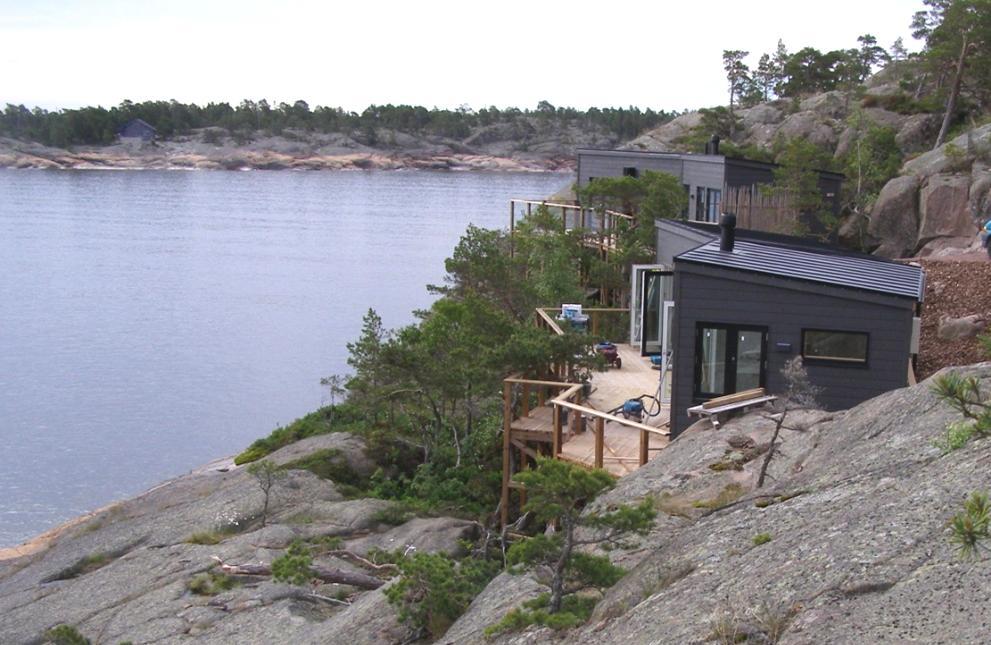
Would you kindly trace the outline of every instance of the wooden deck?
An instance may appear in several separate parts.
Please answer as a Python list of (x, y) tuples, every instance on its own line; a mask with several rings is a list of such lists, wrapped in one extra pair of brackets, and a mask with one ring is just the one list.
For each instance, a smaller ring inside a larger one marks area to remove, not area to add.
[[(640, 356), (639, 349), (629, 345), (617, 345), (623, 367), (593, 373), (591, 393), (582, 405), (601, 412), (610, 412), (628, 400), (644, 395), (657, 396), (661, 371), (652, 369), (649, 360)], [(641, 465), (641, 430), (611, 420), (603, 420), (603, 437), (602, 467), (616, 476), (628, 475)], [(558, 457), (591, 467), (595, 465), (596, 447), (595, 419), (586, 418), (583, 423), (573, 423), (572, 415), (586, 416), (571, 410), (567, 422), (563, 423), (562, 442)], [(513, 420), (511, 426), (514, 443), (530, 441), (552, 444), (554, 427), (553, 408), (549, 400), (530, 411), (528, 415)], [(661, 429), (670, 421), (670, 406), (664, 405), (656, 416), (643, 418), (643, 425)], [(649, 433), (647, 460), (653, 458), (669, 441), (664, 435)], [(649, 401), (644, 403), (648, 410), (654, 405)]]

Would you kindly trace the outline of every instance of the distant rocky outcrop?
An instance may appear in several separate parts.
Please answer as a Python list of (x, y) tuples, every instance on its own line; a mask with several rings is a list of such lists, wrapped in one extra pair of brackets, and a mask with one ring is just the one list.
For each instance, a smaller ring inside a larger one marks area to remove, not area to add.
[(575, 149), (579, 147), (611, 148), (621, 143), (618, 136), (601, 127), (557, 122), (522, 116), (512, 122), (477, 127), (462, 140), (429, 134), (419, 135), (382, 128), (375, 131), (350, 134), (313, 132), (288, 129), (277, 135), (267, 135), (249, 139), (221, 128), (205, 128), (190, 134), (154, 142), (129, 141), (107, 146), (80, 146), (68, 150), (0, 137), (0, 167), (61, 169), (74, 168), (189, 169), (229, 170), (258, 169), (270, 170), (417, 169), (528, 171), (570, 170), (575, 167)]

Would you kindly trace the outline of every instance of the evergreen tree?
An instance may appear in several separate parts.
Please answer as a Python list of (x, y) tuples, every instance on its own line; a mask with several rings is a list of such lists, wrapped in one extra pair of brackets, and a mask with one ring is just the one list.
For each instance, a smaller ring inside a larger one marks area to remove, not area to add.
[(649, 498), (636, 506), (622, 505), (605, 510), (582, 510), (599, 495), (614, 485), (614, 478), (603, 470), (591, 470), (559, 460), (541, 459), (535, 469), (518, 473), (514, 479), (526, 485), (527, 501), (523, 511), (532, 513), (539, 522), (558, 522), (559, 530), (550, 535), (542, 533), (513, 545), (508, 554), (509, 563), (519, 566), (547, 566), (551, 572), (548, 612), (560, 612), (565, 595), (590, 587), (612, 586), (623, 573), (604, 556), (590, 554), (580, 549), (594, 545), (621, 546), (630, 536), (646, 534), (653, 525), (656, 513)]
[(924, 0), (927, 9), (917, 12), (912, 20), (913, 36), (924, 41), (923, 59), (943, 78), (947, 76), (951, 79), (947, 93), (943, 119), (934, 147), (939, 147), (944, 143), (955, 115), (965, 77), (969, 76), (975, 92), (985, 96), (991, 88), (991, 0)]
[(750, 71), (747, 65), (742, 61), (749, 55), (749, 51), (737, 50), (724, 50), (722, 55), (724, 71), (725, 71), (729, 87), (729, 110), (733, 110), (736, 98), (745, 91), (748, 82), (750, 77)]

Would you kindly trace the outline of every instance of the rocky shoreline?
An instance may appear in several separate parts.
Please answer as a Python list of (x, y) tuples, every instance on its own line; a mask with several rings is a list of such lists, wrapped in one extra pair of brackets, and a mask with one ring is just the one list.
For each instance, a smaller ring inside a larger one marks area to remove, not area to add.
[(321, 141), (297, 142), (279, 137), (238, 145), (231, 142), (223, 145), (210, 145), (193, 138), (147, 143), (133, 143), (65, 149), (45, 146), (37, 143), (0, 138), (0, 168), (43, 169), (209, 170), (442, 170), (520, 172), (573, 172), (576, 167), (572, 151), (527, 152), (458, 150), (449, 146), (419, 147), (408, 149), (381, 149), (362, 146), (329, 145)]

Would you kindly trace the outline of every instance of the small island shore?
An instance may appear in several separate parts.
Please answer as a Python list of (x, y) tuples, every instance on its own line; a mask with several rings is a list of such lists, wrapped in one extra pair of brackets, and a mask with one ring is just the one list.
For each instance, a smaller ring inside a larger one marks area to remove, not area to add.
[(105, 146), (84, 146), (65, 149), (0, 137), (0, 168), (43, 169), (208, 170), (460, 170), (514, 172), (572, 172), (575, 166), (573, 154), (555, 152), (541, 153), (504, 152), (495, 154), (471, 150), (454, 150), (448, 146), (420, 147), (409, 149), (383, 149), (361, 146), (347, 147), (316, 141), (301, 142), (281, 137), (271, 137), (238, 145), (232, 142), (219, 145), (207, 144), (190, 137), (158, 142), (128, 142)]

